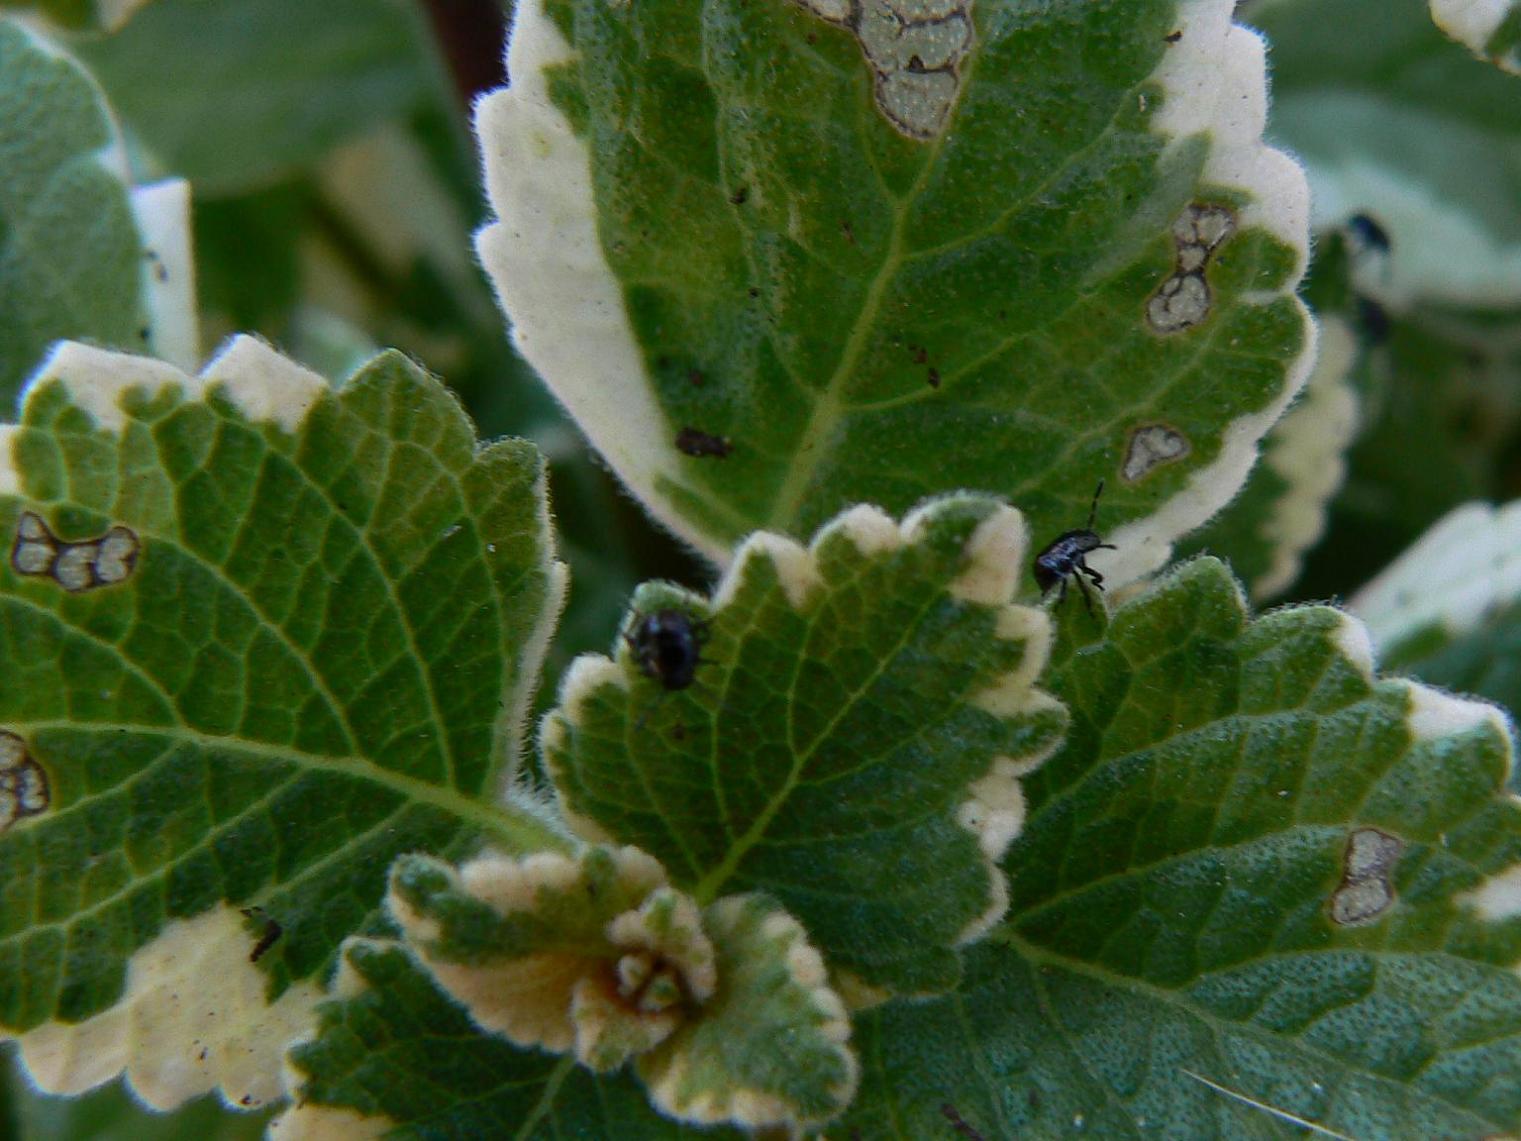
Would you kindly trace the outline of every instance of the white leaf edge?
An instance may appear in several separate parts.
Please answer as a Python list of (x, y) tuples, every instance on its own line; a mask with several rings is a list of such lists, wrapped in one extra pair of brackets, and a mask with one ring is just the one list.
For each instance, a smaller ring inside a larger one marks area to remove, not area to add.
[(183, 179), (172, 179), (132, 189), (131, 205), (144, 245), (144, 294), (149, 320), (149, 344), (156, 356), (184, 370), (192, 369), (201, 358), (194, 258), (191, 235), (191, 185)]
[(1467, 47), (1477, 57), (1512, 73), (1521, 74), (1521, 54), (1513, 53), (1498, 58), (1488, 55), (1485, 50), (1487, 43), (1503, 22), (1517, 6), (1515, 0), (1429, 0), (1432, 19), (1445, 34)]
[[(618, 281), (600, 248), (589, 151), (549, 98), (545, 70), (575, 55), (547, 15), (544, 0), (523, 0), (516, 6), (508, 41), (510, 85), (480, 99), (475, 113), (489, 201), (497, 217), (477, 234), (478, 253), (513, 324), (514, 342), (618, 475), (660, 522), (722, 567), (735, 555), (723, 540), (696, 528), (656, 487), (660, 479), (683, 485), (667, 422), (651, 391)], [(1253, 31), (1230, 23), (1235, 0), (1180, 0), (1178, 25), (1183, 34), (1152, 77), (1167, 94), (1156, 125), (1175, 148), (1202, 131), (1213, 137), (1201, 180), (1246, 191), (1252, 202), (1242, 212), (1241, 227), (1261, 226), (1297, 252), (1298, 265), (1283, 293), (1291, 295), (1308, 261), (1309, 191), (1302, 171), (1290, 157), (1262, 142), (1267, 103), (1264, 43)], [(1288, 365), (1285, 388), (1270, 405), (1225, 427), (1220, 456), (1154, 514), (1120, 528), (1110, 538), (1122, 548), (1101, 563), (1115, 586), (1136, 580), (1168, 562), (1174, 541), (1207, 520), (1237, 493), (1257, 456), (1258, 442), (1303, 386), (1314, 360), (1314, 323), (1296, 298), (1307, 333), (1304, 351)]]
[[(113, 1007), (78, 1024), (48, 1023), (17, 1036), (21, 1061), (34, 1084), (50, 1094), (79, 1094), (123, 1072), (138, 1097), (151, 1107), (165, 1111), (216, 1088), (230, 1108), (252, 1108), (282, 1096), (280, 1061), (285, 1045), (304, 1025), (320, 992), (310, 983), (296, 983), (271, 1005), (267, 998), (268, 976), (248, 961), (251, 943), (245, 920), (225, 904), (188, 920), (174, 922), (129, 957), (123, 993)], [(102, 428), (119, 433), (127, 422), (121, 399), (129, 392), (154, 393), (171, 386), (196, 399), (214, 384), (251, 420), (272, 421), (294, 432), (328, 385), (252, 337), (236, 338), (194, 378), (162, 361), (69, 342), (58, 345), (27, 385), (28, 394), (55, 380), (63, 384), (75, 404), (89, 413)], [(14, 445), (22, 429), (15, 424), (0, 426), (0, 494), (21, 496), (21, 477)]]
[[(1023, 518), (1016, 509), (1001, 504), (980, 523), (966, 542), (967, 568), (947, 586), (947, 593), (961, 601), (998, 609), (994, 637), (1025, 644), (1026, 651), (1018, 667), (970, 700), (1001, 720), (1063, 710), (1058, 700), (1034, 686), (1048, 661), (1052, 636), (1050, 618), (1044, 610), (1013, 601), (1025, 567), (1028, 538)], [(789, 538), (769, 532), (755, 532), (742, 543), (706, 605), (712, 618), (720, 614), (758, 565), (769, 563), (788, 602), (799, 611), (822, 586), (816, 559), (820, 547), (837, 535), (845, 537), (866, 560), (918, 542), (937, 509), (966, 497), (953, 495), (928, 501), (897, 522), (880, 509), (865, 504), (850, 508), (819, 530), (807, 549)], [(1060, 733), (1041, 750), (1017, 757), (994, 755), (983, 775), (973, 779), (954, 814), (959, 824), (977, 838), (990, 888), (986, 908), (957, 935), (957, 946), (977, 940), (997, 923), (1008, 908), (1008, 883), (999, 861), (1022, 830), (1027, 808), (1021, 782), (1061, 746)], [(566, 747), (568, 727), (583, 721), (582, 707), (605, 685), (627, 688), (632, 680), (625, 665), (598, 653), (578, 656), (564, 673), (556, 708), (540, 722), (540, 750), (556, 786), (561, 786), (552, 757)], [(558, 814), (579, 837), (593, 843), (618, 843), (597, 821), (575, 812), (563, 795), (557, 795)]]
[(1455, 638), (1476, 629), (1488, 614), (1521, 598), (1521, 499), (1499, 507), (1483, 502), (1471, 502), (1453, 509), (1351, 599), (1348, 608), (1365, 622), (1375, 643), (1384, 651), (1420, 630), (1435, 626)]
[(1249, 586), (1254, 599), (1270, 598), (1287, 588), (1298, 576), (1305, 552), (1320, 538), (1325, 529), (1329, 502), (1346, 475), (1345, 451), (1357, 430), (1358, 400), (1350, 378), (1359, 350), (1357, 338), (1349, 323), (1339, 316), (1321, 317), (1320, 356), (1300, 398), (1265, 438), (1263, 462), (1289, 485), (1260, 524), (1259, 535), (1273, 547), (1271, 566)]
[(123, 994), (113, 1007), (79, 1023), (49, 1022), (15, 1037), (23, 1070), (36, 1087), (53, 1095), (79, 1095), (123, 1073), (137, 1098), (153, 1109), (167, 1111), (215, 1089), (229, 1109), (254, 1110), (285, 1096), (281, 1060), (288, 1045), (308, 1032), (316, 1006), (325, 996), (312, 982), (296, 982), (271, 1003), (268, 975), (249, 960), (255, 937), (238, 911), (224, 904), (186, 920), (173, 921), (129, 958)]

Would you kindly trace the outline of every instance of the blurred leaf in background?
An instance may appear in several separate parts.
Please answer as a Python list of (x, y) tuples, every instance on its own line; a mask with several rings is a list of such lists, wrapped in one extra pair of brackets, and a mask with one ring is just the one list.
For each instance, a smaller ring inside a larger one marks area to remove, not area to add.
[[(1298, 597), (1345, 596), (1376, 573), (1450, 508), (1473, 498), (1508, 499), (1521, 490), (1521, 211), (1521, 78), (1484, 63), (1436, 27), (1426, 0), (1259, 0), (1242, 5), (1238, 16), (1269, 36), (1274, 77), (1270, 136), (1296, 153), (1309, 173), (1320, 240), (1307, 294), (1317, 311), (1343, 313), (1360, 332), (1363, 350), (1353, 378), (1359, 393), (1359, 428), (1346, 484), (1332, 506), (1327, 540), (1311, 553)], [(1390, 239), (1387, 253), (1347, 239), (1347, 221), (1360, 214), (1374, 220)]]

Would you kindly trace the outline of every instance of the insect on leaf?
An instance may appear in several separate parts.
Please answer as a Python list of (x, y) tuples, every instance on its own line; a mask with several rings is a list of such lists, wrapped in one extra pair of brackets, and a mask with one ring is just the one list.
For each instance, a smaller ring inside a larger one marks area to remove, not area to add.
[(1013, 897), (1005, 922), (966, 954), (966, 976), (956, 993), (922, 1004), (897, 1004), (858, 1018), (857, 1041), (867, 1072), (848, 1126), (869, 1137), (918, 1138), (942, 1126), (945, 1103), (985, 1137), (1129, 1136), (1230, 1137), (1303, 1135), (1374, 1139), (1509, 1134), (1521, 1123), (1521, 805), (1504, 789), (1514, 757), (1511, 730), (1500, 709), (1373, 673), (1367, 634), (1356, 619), (1327, 607), (1288, 608), (1251, 620), (1237, 584), (1216, 560), (1191, 561), (1116, 610), (1105, 636), (1061, 645), (1047, 678), (1073, 717), (1065, 746), (1027, 780), (1029, 819), (1005, 859)]
[(675, 884), (705, 906), (722, 895), (766, 892), (798, 919), (832, 967), (881, 994), (943, 991), (960, 975), (958, 945), (981, 935), (1002, 914), (1007, 888), (995, 862), (1024, 820), (1020, 782), (1056, 744), (1063, 722), (1060, 707), (1033, 685), (1044, 664), (1049, 635), (1045, 613), (1010, 601), (1027, 564), (1023, 521), (1017, 512), (988, 497), (963, 495), (930, 502), (898, 524), (874, 508), (856, 507), (821, 531), (808, 549), (764, 532), (747, 541), (711, 600), (652, 583), (635, 593), (635, 615), (685, 611), (709, 630), (691, 684), (673, 691), (645, 672), (633, 646), (619, 645), (616, 660), (587, 655), (573, 665), (541, 734), (546, 763), (572, 824), (591, 837), (636, 845), (661, 860)]
[(804, 537), (853, 502), (875, 502), (898, 514), (933, 493), (986, 488), (1020, 505), (1037, 537), (1070, 529), (1100, 476), (1109, 479), (1104, 525), (1119, 546), (1100, 566), (1119, 583), (1161, 566), (1177, 536), (1205, 521), (1240, 488), (1263, 434), (1302, 383), (1311, 363), (1312, 328), (1293, 291), (1306, 262), (1307, 194), (1298, 166), (1260, 140), (1266, 106), (1262, 41), (1231, 23), (1232, 0), (1104, 0), (1071, 5), (959, 0), (928, 8), (902, 0), (610, 4), (602, 0), (527, 0), (516, 7), (508, 63), (513, 85), (482, 102), (477, 121), (496, 221), (478, 241), (524, 353), (645, 505), (720, 563), (742, 535), (763, 528)]

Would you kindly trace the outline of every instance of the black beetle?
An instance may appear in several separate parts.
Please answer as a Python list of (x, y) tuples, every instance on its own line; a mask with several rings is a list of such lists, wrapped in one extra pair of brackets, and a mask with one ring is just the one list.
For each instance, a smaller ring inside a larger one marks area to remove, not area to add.
[(1087, 523), (1083, 529), (1067, 531), (1056, 538), (1037, 555), (1033, 563), (1033, 575), (1044, 596), (1054, 587), (1060, 586), (1059, 603), (1065, 600), (1068, 581), (1075, 580), (1083, 594), (1085, 605), (1092, 614), (1092, 607), (1084, 574), (1096, 589), (1103, 589), (1103, 577), (1086, 564), (1086, 554), (1098, 549), (1117, 549), (1113, 544), (1105, 543), (1093, 529), (1098, 501), (1105, 486), (1101, 478), (1094, 494)]
[(701, 663), (700, 650), (709, 633), (707, 623), (677, 609), (664, 609), (648, 614), (636, 614), (631, 627), (624, 637), (641, 671), (669, 691), (685, 689), (693, 682), (697, 666)]
[(1387, 230), (1375, 219), (1364, 213), (1358, 213), (1349, 217), (1344, 225), (1358, 251), (1367, 250), (1387, 255), (1390, 251), (1392, 243)]

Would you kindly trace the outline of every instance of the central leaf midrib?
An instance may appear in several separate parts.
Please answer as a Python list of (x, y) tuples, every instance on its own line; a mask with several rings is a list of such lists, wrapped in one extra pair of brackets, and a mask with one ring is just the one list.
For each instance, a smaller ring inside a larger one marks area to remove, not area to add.
[[(916, 634), (925, 615), (942, 597), (945, 587), (936, 585), (916, 614), (914, 622), (905, 622), (891, 650), (883, 654), (870, 673), (801, 752), (792, 743), (793, 728), (791, 711), (798, 681), (798, 670), (805, 658), (808, 640), (824, 607), (818, 605), (807, 618), (805, 637), (788, 684), (788, 748), (793, 754), (793, 761), (783, 785), (768, 801), (744, 835), (732, 842), (721, 863), (700, 880), (692, 893), (701, 905), (713, 902), (725, 882), (734, 875), (745, 856), (759, 844), (773, 820), (790, 798), (808, 764), (842, 719), (857, 706), (865, 695)], [(860, 565), (856, 579), (874, 566), (869, 560)], [(821, 589), (838, 589), (838, 583), (826, 583)]]
[[(859, 314), (853, 324), (838, 365), (816, 397), (784, 481), (778, 491), (765, 526), (770, 529), (786, 531), (793, 522), (814, 475), (824, 457), (826, 441), (837, 425), (844, 402), (840, 393), (855, 372), (868, 343), (879, 312), (890, 285), (901, 265), (908, 215), (937, 164), (943, 142), (950, 130), (948, 124), (928, 146), (919, 171), (907, 192), (895, 203), (887, 250), (869, 286)], [(963, 67), (962, 92), (970, 85), (976, 53), (971, 53)]]

